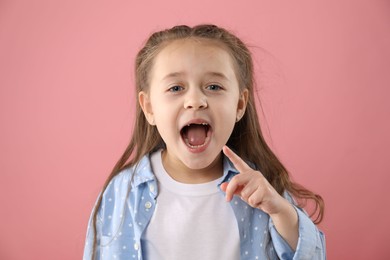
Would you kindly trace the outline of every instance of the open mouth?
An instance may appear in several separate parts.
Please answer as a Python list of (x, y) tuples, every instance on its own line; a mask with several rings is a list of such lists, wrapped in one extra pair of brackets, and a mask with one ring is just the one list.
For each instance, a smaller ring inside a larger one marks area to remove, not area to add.
[(189, 148), (194, 149), (203, 147), (207, 144), (210, 139), (211, 133), (211, 128), (209, 124), (205, 123), (195, 124), (197, 123), (192, 123), (183, 127), (180, 132), (183, 139), (185, 143)]

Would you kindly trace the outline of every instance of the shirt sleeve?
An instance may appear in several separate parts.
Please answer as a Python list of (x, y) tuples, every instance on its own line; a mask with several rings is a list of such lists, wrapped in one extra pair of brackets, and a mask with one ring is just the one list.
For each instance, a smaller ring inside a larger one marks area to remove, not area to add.
[(307, 215), (304, 211), (294, 205), (293, 205), (298, 215), (299, 237), (296, 251), (294, 252), (288, 244), (278, 232), (275, 227), (270, 217), (269, 227), (272, 241), (276, 252), (280, 259), (293, 259), (293, 260), (297, 259), (302, 260), (307, 259), (322, 260), (326, 259), (326, 254), (325, 239), (324, 235), (316, 226)]
[[(93, 219), (93, 210), (92, 212), (89, 221), (87, 231), (86, 239), (84, 249), (83, 260), (96, 260), (100, 260), (100, 237), (102, 225), (102, 223), (100, 215), (99, 216), (100, 210), (98, 213), (96, 225), (97, 233), (98, 234), (94, 234), (94, 233), (92, 221)], [(94, 259), (92, 259), (94, 236), (96, 235), (97, 237), (97, 245), (95, 251), (96, 251)]]

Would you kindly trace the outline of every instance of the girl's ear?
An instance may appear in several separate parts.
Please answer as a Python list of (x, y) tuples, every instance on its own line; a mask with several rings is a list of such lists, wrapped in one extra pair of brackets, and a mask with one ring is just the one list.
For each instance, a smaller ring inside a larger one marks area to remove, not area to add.
[(154, 115), (153, 112), (149, 96), (148, 95), (148, 94), (143, 91), (140, 91), (138, 95), (138, 100), (141, 107), (146, 118), (150, 125), (155, 125)]
[(237, 106), (236, 121), (237, 122), (242, 118), (245, 113), (246, 108), (247, 106), (248, 98), (249, 92), (248, 94), (248, 89), (244, 89), (241, 93), (238, 102)]

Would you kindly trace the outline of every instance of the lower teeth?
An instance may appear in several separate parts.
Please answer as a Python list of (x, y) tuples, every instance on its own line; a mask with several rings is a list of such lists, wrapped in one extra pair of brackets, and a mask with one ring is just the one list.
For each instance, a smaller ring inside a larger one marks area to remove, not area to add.
[(185, 139), (185, 142), (187, 145), (188, 146), (191, 148), (196, 149), (194, 148), (199, 148), (205, 146), (206, 142), (202, 144), (198, 145), (192, 145), (190, 144), (188, 139)]

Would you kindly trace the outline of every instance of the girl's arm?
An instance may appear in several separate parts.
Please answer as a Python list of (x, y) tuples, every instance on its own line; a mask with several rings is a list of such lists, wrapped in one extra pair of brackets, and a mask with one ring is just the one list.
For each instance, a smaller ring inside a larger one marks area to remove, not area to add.
[(243, 160), (226, 146), (223, 149), (224, 154), (228, 157), (240, 173), (233, 178), (229, 183), (225, 183), (220, 186), (226, 193), (226, 200), (231, 201), (234, 195), (238, 195), (253, 208), (258, 208), (270, 215), (271, 218), (277, 231), (295, 252), (296, 251), (299, 236), (297, 211), (295, 209), (287, 200), (277, 193), (275, 189), (268, 182), (263, 175), (249, 167)]

